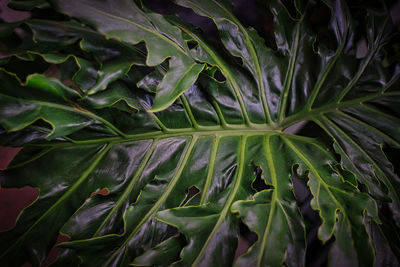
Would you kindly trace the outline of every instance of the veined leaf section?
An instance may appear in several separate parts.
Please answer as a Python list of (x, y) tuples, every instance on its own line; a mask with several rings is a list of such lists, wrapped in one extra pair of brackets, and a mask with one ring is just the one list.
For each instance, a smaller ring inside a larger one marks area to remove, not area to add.
[[(272, 95), (267, 86), (263, 77), (266, 77), (261, 60), (262, 61), (266, 53), (265, 47), (259, 45), (260, 39), (257, 35), (253, 36), (235, 17), (232, 12), (230, 3), (226, 1), (202, 0), (198, 1), (184, 0), (175, 0), (178, 4), (192, 9), (197, 13), (203, 16), (206, 16), (212, 19), (220, 31), (222, 41), (226, 49), (235, 56), (241, 57), (243, 61), (243, 65), (250, 71), (255, 79), (258, 89), (253, 88), (249, 83), (245, 84), (246, 89), (239, 92), (243, 84), (240, 84), (246, 79), (242, 73), (235, 73), (226, 66), (216, 57), (212, 55), (215, 53), (209, 53), (207, 48), (202, 41), (198, 42), (212, 58), (212, 63), (218, 66), (231, 84), (239, 99), (244, 96), (250, 100), (251, 105), (256, 106), (256, 101), (262, 103), (257, 108), (259, 113), (261, 109), (266, 122), (273, 124), (270, 103), (271, 100), (267, 98), (267, 94)], [(246, 109), (243, 105), (242, 109), (245, 114), (246, 123), (249, 123)], [(258, 99), (251, 99), (249, 92), (254, 94), (258, 94)], [(247, 109), (251, 106), (247, 104)], [(230, 76), (235, 75), (234, 79)], [(195, 38), (196, 42), (199, 39)]]
[[(345, 108), (342, 112), (328, 113), (316, 121), (323, 129), (335, 139), (334, 149), (341, 155), (342, 163), (346, 168), (357, 174), (358, 180), (366, 186), (369, 193), (376, 198), (390, 203), (389, 207), (392, 211), (397, 222), (400, 218), (400, 179), (393, 170), (393, 166), (387, 159), (385, 154), (382, 150), (382, 145), (387, 144), (396, 148), (400, 148), (400, 140), (397, 133), (400, 128), (400, 120), (389, 114), (383, 112), (369, 104), (363, 104), (357, 107)], [(392, 105), (396, 105), (394, 100)]]
[[(81, 0), (72, 2), (63, 0), (52, 0), (51, 2), (57, 10), (70, 16), (77, 18), (94, 27), (101, 33), (108, 38), (113, 38), (134, 45), (144, 41), (148, 52), (146, 62), (147, 66), (157, 66), (170, 57), (169, 69), (158, 87), (155, 99), (152, 108), (153, 112), (162, 110), (168, 107), (181, 95), (190, 88), (196, 80), (204, 65), (198, 64), (190, 57), (188, 48), (179, 29), (170, 25), (166, 19), (160, 15), (152, 13), (147, 13), (138, 8), (134, 1), (125, 0), (94, 2), (96, 1)], [(88, 93), (96, 93), (97, 89)], [(113, 7), (118, 6), (118, 10)]]
[[(135, 258), (150, 251), (154, 260), (166, 254), (164, 249), (150, 249), (164, 246), (174, 255), (169, 255), (167, 264), (220, 266), (232, 264), (239, 233), (239, 218), (260, 237), (246, 254), (237, 261), (238, 265), (254, 264), (258, 266), (286, 263), (295, 266), (304, 266), (304, 227), (297, 207), (290, 180), (293, 165), (300, 164), (303, 171), (309, 170), (310, 185), (315, 196), (315, 209), (320, 210), (323, 222), (324, 241), (333, 233), (338, 238), (362, 238), (358, 235), (364, 227), (362, 220), (365, 208), (372, 214), (374, 209), (368, 197), (342, 179), (330, 166), (336, 163), (330, 153), (312, 139), (268, 131), (227, 131), (181, 133), (117, 139), (89, 144), (54, 144), (54, 148), (35, 146), (24, 149), (15, 161), (16, 167), (1, 173), (1, 186), (24, 186), (26, 182), (42, 190), (38, 200), (23, 213), (15, 229), (1, 235), (7, 247), (0, 260), (3, 264), (23, 253), (33, 262), (42, 263), (49, 248), (60, 230), (72, 239), (61, 246), (71, 249), (61, 255), (59, 262), (79, 256), (85, 265), (98, 266), (103, 264), (123, 266), (132, 263), (139, 265), (150, 256)], [(258, 165), (263, 169), (263, 179), (273, 187), (255, 194), (251, 184), (255, 179), (255, 169)], [(354, 261), (374, 250), (367, 240), (362, 240), (363, 246), (357, 246), (361, 243), (354, 239), (356, 245), (348, 251)], [(168, 228), (165, 222), (174, 226), (186, 237), (186, 242), (164, 242)], [(189, 187), (199, 188), (199, 193), (183, 206)], [(45, 231), (48, 237), (40, 248), (30, 245)], [(56, 177), (51, 167), (32, 172), (33, 166), (58, 166)], [(34, 160), (26, 159), (29, 153), (46, 151)], [(94, 153), (100, 153), (90, 166), (86, 159)], [(302, 155), (319, 154), (315, 163)], [(103, 188), (107, 189), (108, 195), (92, 194)], [(324, 190), (314, 191), (314, 184), (323, 184)], [(23, 183), (14, 177), (32, 177)], [(328, 200), (332, 208), (319, 209)], [(48, 227), (55, 218), (63, 218), (58, 223)], [(348, 196), (359, 198), (356, 203), (348, 201)], [(335, 220), (336, 209), (340, 212), (339, 219), (340, 225)], [(65, 163), (70, 159), (73, 171)], [(359, 229), (356, 234), (351, 229)], [(98, 152), (107, 143), (107, 147)]]

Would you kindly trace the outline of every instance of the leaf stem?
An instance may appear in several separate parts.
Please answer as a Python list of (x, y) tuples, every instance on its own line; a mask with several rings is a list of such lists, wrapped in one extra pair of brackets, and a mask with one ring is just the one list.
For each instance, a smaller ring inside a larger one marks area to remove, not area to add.
[(27, 146), (34, 147), (67, 147), (71, 146), (92, 144), (109, 142), (120, 143), (141, 140), (158, 138), (162, 139), (175, 137), (188, 136), (207, 136), (218, 135), (222, 137), (225, 136), (238, 136), (243, 135), (250, 136), (263, 134), (270, 133), (281, 133), (274, 129), (265, 125), (256, 125), (255, 124), (253, 128), (249, 128), (244, 125), (234, 125), (234, 127), (227, 126), (226, 128), (219, 126), (203, 126), (198, 129), (191, 128), (177, 129), (169, 129), (166, 132), (162, 131), (154, 131), (152, 132), (135, 134), (124, 137), (110, 137), (88, 140), (75, 140), (74, 143), (69, 142), (59, 143), (31, 144), (27, 144)]

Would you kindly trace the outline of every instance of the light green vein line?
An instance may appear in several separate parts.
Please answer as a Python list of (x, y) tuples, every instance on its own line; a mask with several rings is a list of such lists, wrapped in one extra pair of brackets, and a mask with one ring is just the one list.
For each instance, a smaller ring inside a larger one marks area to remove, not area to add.
[(285, 142), (297, 155), (308, 167), (310, 170), (315, 176), (323, 186), (333, 201), (343, 214), (343, 215), (349, 224), (350, 225), (352, 224), (351, 223), (347, 215), (346, 211), (330, 190), (330, 186), (326, 183), (320, 175), (319, 173), (312, 163), (302, 154), (290, 140), (284, 137), (281, 138), (285, 141)]
[(216, 126), (203, 126), (199, 129), (188, 128), (176, 129), (169, 129), (165, 132), (161, 131), (151, 131), (151, 132), (128, 135), (125, 137), (108, 137), (89, 140), (74, 140), (73, 143), (69, 142), (57, 143), (29, 144), (26, 146), (33, 147), (66, 147), (90, 144), (104, 143), (107, 142), (121, 143), (125, 142), (141, 140), (158, 138), (162, 139), (174, 137), (191, 136), (195, 135), (198, 136), (212, 136), (217, 134), (221, 136), (238, 136), (245, 135), (249, 136), (260, 135), (271, 133), (276, 133), (283, 134), (280, 132), (275, 130), (268, 127), (264, 124), (261, 124), (259, 129), (258, 127), (250, 128), (244, 125), (235, 125), (235, 127), (231, 127), (225, 126), (226, 127)]
[(152, 142), (150, 148), (148, 148), (146, 153), (136, 171), (134, 175), (123, 193), (107, 216), (103, 221), (96, 231), (93, 236), (99, 236), (99, 234), (103, 227), (109, 222), (112, 217), (113, 214), (118, 211), (118, 210), (124, 202), (127, 199), (136, 183), (146, 166), (157, 144), (157, 139)]
[(369, 124), (366, 123), (356, 118), (345, 113), (341, 111), (338, 111), (338, 114), (364, 127), (369, 129), (374, 132), (383, 137), (398, 147), (400, 147), (400, 143), (385, 133)]
[[(199, 126), (195, 118), (188, 102), (184, 94), (183, 93), (180, 97), (181, 100), (184, 106), (185, 111), (189, 118), (193, 127), (194, 128), (198, 128)], [(161, 65), (154, 68), (163, 76), (166, 74), (167, 70)], [(168, 130), (167, 129), (161, 122), (157, 117), (159, 126), (164, 130)], [(150, 114), (155, 116), (153, 113), (149, 112)]]
[(198, 264), (212, 239), (219, 227), (221, 225), (230, 209), (231, 205), (235, 198), (241, 183), (243, 174), (245, 157), (245, 150), (246, 146), (247, 136), (241, 136), (241, 143), (239, 152), (238, 163), (238, 168), (234, 186), (229, 196), (213, 229), (209, 235), (206, 241), (203, 245), (196, 258), (193, 262), (192, 266), (196, 266)]
[[(269, 123), (273, 124), (265, 93), (265, 86), (261, 69), (261, 66), (255, 49), (246, 30), (240, 22), (227, 10), (218, 2), (214, 1), (228, 16), (230, 20), (234, 23), (243, 34), (245, 38), (246, 45), (249, 49), (255, 65), (255, 70), (259, 86), (259, 90), (264, 111), (264, 115)], [(242, 97), (235, 81), (232, 74), (228, 69), (223, 67), (224, 64), (219, 63), (222, 73), (226, 76), (228, 81), (232, 81), (232, 86), (239, 96)], [(200, 10), (211, 18), (213, 17), (211, 14), (199, 6), (194, 2), (190, 1), (196, 8)], [(203, 46), (212, 57), (218, 62), (219, 58), (202, 42)], [(242, 109), (244, 113), (246, 120), (246, 115), (248, 118), (247, 112), (244, 105)], [(199, 38), (195, 37), (196, 41), (201, 41)], [(238, 99), (239, 103), (240, 101), (239, 97)]]
[(220, 125), (224, 128), (228, 127), (227, 126), (227, 123), (223, 115), (220, 107), (218, 103), (216, 103), (218, 102), (214, 100), (213, 99), (211, 104), (212, 104), (216, 112), (219, 119)]
[[(325, 183), (325, 182), (314, 167), (312, 163), (307, 160), (295, 147), (290, 141), (286, 139), (286, 144), (288, 144), (291, 149), (295, 152), (310, 169), (314, 174), (317, 179), (319, 180), (317, 192), (315, 196), (314, 197), (316, 200), (319, 211), (321, 212), (319, 200), (320, 188), (322, 184), (330, 197), (336, 205), (336, 209), (338, 209), (342, 212), (344, 217), (349, 224), (351, 226), (351, 222), (346, 213), (346, 212), (343, 207), (330, 190), (331, 186)], [(321, 219), (324, 223), (325, 219), (322, 217), (320, 212), (320, 215)], [(343, 193), (347, 193), (341, 190), (336, 190)], [(334, 230), (333, 228), (330, 234), (330, 236), (333, 232)]]
[(313, 104), (316, 98), (326, 79), (331, 70), (336, 63), (342, 52), (344, 48), (345, 44), (347, 40), (348, 31), (347, 27), (344, 35), (345, 37), (335, 54), (334, 58), (330, 61), (328, 65), (325, 69), (322, 76), (321, 77), (318, 81), (312, 93), (305, 106), (305, 110), (311, 110)]
[(390, 16), (388, 16), (385, 20), (382, 27), (382, 31), (378, 35), (376, 43), (370, 51), (370, 52), (365, 60), (356, 74), (346, 87), (339, 96), (337, 100), (338, 104), (356, 84), (364, 72), (371, 60), (375, 54), (378, 48), (381, 44), (381, 42), (379, 42), (381, 38), (387, 23), (390, 18)]
[(44, 150), (39, 153), (33, 157), (23, 162), (14, 165), (10, 165), (6, 168), (9, 169), (7, 170), (19, 167), (21, 167), (34, 161), (40, 158), (45, 155), (51, 151), (55, 149), (55, 147), (51, 147), (49, 148)]
[(7, 253), (15, 248), (18, 244), (22, 242), (31, 231), (44, 219), (52, 212), (63, 202), (70, 197), (70, 196), (86, 179), (89, 175), (96, 167), (104, 156), (109, 150), (112, 146), (112, 144), (108, 144), (107, 146), (103, 147), (101, 152), (93, 162), (88, 169), (84, 171), (80, 178), (71, 186), (69, 190), (62, 195), (57, 201), (38, 218), (17, 240), (15, 240), (13, 244), (9, 246), (9, 248), (0, 255), (0, 258), (4, 257)]
[(389, 119), (389, 120), (396, 121), (400, 122), (400, 118), (398, 117), (393, 116), (387, 113), (381, 111), (375, 108), (372, 108), (370, 105), (366, 104), (361, 104), (362, 107), (371, 111), (380, 115)]
[(261, 97), (263, 107), (265, 116), (267, 120), (267, 124), (268, 122), (272, 124), (273, 124), (272, 118), (271, 117), (269, 108), (268, 103), (266, 100), (265, 86), (263, 78), (263, 73), (262, 73), (260, 61), (254, 46), (246, 30), (237, 18), (230, 12), (222, 5), (217, 1), (212, 1), (216, 4), (227, 13), (230, 18), (230, 20), (236, 24), (244, 35), (245, 37), (245, 42), (250, 51), (250, 53), (256, 68), (256, 73), (259, 86), (259, 90)]
[(382, 178), (382, 182), (389, 188), (392, 193), (393, 191), (393, 197), (395, 198), (397, 205), (400, 203), (400, 200), (396, 190), (386, 175), (377, 163), (369, 156), (367, 152), (363, 149), (346, 133), (342, 130), (326, 117), (321, 118), (338, 132), (340, 132), (343, 136), (345, 138), (350, 141), (357, 150), (371, 162), (376, 169), (381, 174)]
[(177, 49), (182, 53), (186, 55), (186, 53), (183, 49), (170, 39), (156, 31), (150, 29), (125, 18), (114, 15), (110, 13), (105, 12), (90, 5), (83, 2), (82, 3), (82, 4), (90, 9), (103, 15), (111, 18), (126, 22), (127, 23), (135, 26), (143, 30), (155, 35), (161, 39), (169, 43)]
[[(347, 158), (349, 162), (354, 169), (354, 172), (357, 174), (355, 175), (363, 176), (362, 175), (359, 170), (349, 156), (343, 149), (337, 141), (334, 142), (337, 144), (338, 148), (342, 153), (341, 156)], [(316, 147), (322, 151), (326, 156), (331, 158), (332, 159), (333, 159), (332, 155), (327, 151), (324, 149), (319, 145), (315, 143), (312, 142), (308, 144), (310, 144)], [(315, 123), (317, 124), (333, 138), (334, 138), (329, 132), (329, 131), (326, 127), (322, 122), (318, 120), (314, 120)], [(328, 186), (334, 190), (344, 193), (344, 194), (348, 194), (347, 192), (338, 188), (328, 185)], [(376, 179), (378, 183), (380, 183), (379, 180)]]
[(146, 110), (147, 113), (154, 121), (161, 129), (164, 132), (168, 132), (168, 130), (169, 130), (153, 112)]
[(210, 153), (209, 166), (205, 184), (203, 189), (201, 193), (202, 193), (200, 203), (200, 205), (204, 204), (208, 190), (212, 180), (214, 172), (216, 157), (219, 144), (220, 140), (220, 136), (216, 135), (214, 137), (212, 148)]
[(268, 216), (268, 220), (266, 228), (263, 235), (260, 247), (260, 252), (257, 257), (257, 267), (261, 266), (264, 255), (264, 252), (267, 241), (267, 238), (269, 234), (272, 222), (272, 217), (274, 216), (275, 210), (275, 203), (277, 200), (277, 187), (278, 185), (277, 180), (277, 176), (275, 167), (272, 154), (270, 147), (270, 135), (269, 135), (265, 137), (263, 144), (265, 152), (266, 157), (270, 171), (271, 178), (274, 188), (271, 200), (271, 208)]
[(281, 135), (286, 137), (289, 138), (302, 141), (304, 142), (308, 142), (313, 143), (311, 142), (316, 142), (316, 138), (309, 137), (303, 136), (292, 134), (285, 133), (281, 133)]
[(183, 95), (181, 95), (180, 98), (183, 104), (185, 111), (189, 118), (193, 127), (195, 129), (199, 127), (199, 126), (193, 114), (189, 104), (185, 96)]
[[(332, 157), (332, 153), (331, 155), (325, 148), (321, 146), (321, 144), (317, 142), (317, 141), (307, 137), (305, 138), (297, 138), (301, 136), (289, 135), (284, 135), (285, 138), (297, 140), (304, 142), (315, 147), (321, 151), (327, 157), (333, 161), (335, 161), (334, 157)], [(348, 194), (349, 193), (345, 191), (336, 187), (335, 187), (328, 184), (326, 185), (333, 190), (344, 193), (344, 194)], [(325, 129), (317, 120), (316, 122), (317, 124), (321, 126), (325, 131)]]
[(45, 102), (37, 100), (21, 99), (7, 95), (1, 94), (0, 95), (7, 98), (10, 98), (19, 102), (24, 102), (31, 103), (36, 105), (65, 110), (70, 112), (77, 113), (83, 116), (91, 118), (101, 122), (102, 123), (115, 133), (121, 136), (126, 136), (126, 134), (125, 134), (109, 122), (106, 120), (88, 111), (82, 111), (72, 107), (64, 105), (47, 102)]
[[(154, 121), (160, 128), (163, 132), (167, 132), (168, 130), (168, 129), (158, 117), (152, 112), (146, 109), (146, 108), (143, 103), (139, 102), (142, 107), (147, 113)], [(157, 69), (159, 69), (158, 67)]]
[(244, 102), (242, 94), (240, 92), (239, 86), (233, 77), (231, 70), (227, 67), (227, 63), (216, 54), (215, 54), (213, 50), (209, 48), (207, 44), (200, 38), (196, 35), (189, 31), (185, 31), (185, 33), (186, 33), (196, 40), (197, 43), (206, 50), (206, 51), (216, 63), (217, 65), (220, 69), (222, 73), (226, 78), (228, 82), (231, 86), (239, 103), (239, 105), (242, 111), (244, 119), (246, 124), (250, 124), (251, 122), (249, 118), (247, 110), (245, 105)]
[(283, 92), (282, 95), (281, 100), (278, 117), (278, 121), (281, 122), (285, 116), (286, 109), (288, 98), (289, 93), (293, 78), (295, 65), (297, 59), (298, 47), (299, 49), (300, 29), (301, 22), (300, 20), (297, 24), (296, 31), (295, 40), (291, 50), (293, 54), (292, 55), (290, 59), (287, 75), (285, 79)]
[(390, 96), (400, 96), (400, 92), (380, 92), (365, 96), (354, 99), (349, 100), (338, 103), (334, 102), (314, 109), (308, 112), (300, 112), (285, 118), (280, 125), (283, 129), (298, 122), (308, 120), (313, 117), (316, 117), (322, 114), (327, 112), (334, 111), (337, 109), (348, 107), (359, 105), (364, 102), (370, 101), (381, 97)]
[(392, 78), (382, 89), (382, 93), (385, 93), (391, 86), (397, 82), (398, 79), (399, 81), (400, 76), (400, 72), (398, 73), (393, 77)]
[(316, 147), (317, 148), (322, 152), (329, 158), (334, 161), (335, 160), (329, 152), (322, 146), (320, 142), (316, 141), (318, 140), (314, 138), (300, 136), (288, 134), (283, 134), (285, 135), (280, 135), (286, 138), (300, 141), (311, 145)]
[(182, 159), (179, 163), (179, 166), (177, 170), (167, 187), (162, 194), (158, 200), (153, 206), (146, 214), (134, 229), (126, 238), (122, 245), (114, 252), (104, 265), (108, 266), (111, 262), (129, 242), (146, 221), (150, 218), (150, 216), (156, 212), (164, 202), (170, 194), (179, 180), (181, 174), (190, 156), (194, 146), (197, 140), (197, 136), (193, 136), (191, 140), (189, 145), (186, 146), (185, 150), (182, 154), (184, 155)]

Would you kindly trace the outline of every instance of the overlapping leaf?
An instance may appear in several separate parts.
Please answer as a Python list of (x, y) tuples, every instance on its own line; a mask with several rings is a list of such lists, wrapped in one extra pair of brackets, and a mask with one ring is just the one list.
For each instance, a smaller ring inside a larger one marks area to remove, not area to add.
[[(365, 19), (368, 29), (355, 34), (357, 28), (350, 9), (343, 1), (324, 1), (323, 5), (332, 12), (327, 34), (334, 41), (327, 43), (312, 32), (310, 15), (317, 6), (311, 1), (294, 1), (293, 6), (286, 6), (279, 1), (271, 1), (270, 9), (275, 19), (276, 50), (268, 48), (255, 30), (244, 27), (232, 13), (231, 3), (225, 1), (203, 0), (196, 1), (180, 0), (176, 2), (214, 20), (227, 53), (204, 40), (200, 33), (176, 19), (144, 11), (133, 1), (49, 1), (56, 10), (82, 21), (86, 26), (70, 21), (31, 20), (27, 22), (35, 34), (36, 42), (29, 47), (49, 63), (62, 64), (72, 58), (81, 68), (70, 70), (77, 88), (72, 89), (57, 79), (38, 74), (29, 75), (25, 83), (9, 72), (7, 62), (0, 74), (0, 105), (1, 143), (25, 146), (8, 168), (0, 173), (1, 187), (31, 186), (40, 188), (38, 200), (23, 211), (14, 229), (0, 234), (0, 263), (18, 267), (27, 261), (37, 266), (43, 263), (59, 232), (71, 239), (61, 244), (62, 250), (56, 265), (111, 266), (191, 265), (208, 266), (305, 266), (306, 228), (293, 191), (292, 175), (295, 171), (306, 180), (312, 195), (311, 207), (318, 212), (322, 222), (317, 235), (322, 242), (332, 241), (329, 258), (330, 265), (371, 266), (378, 256), (377, 263), (396, 261), (398, 245), (390, 235), (398, 232), (399, 210), (399, 180), (382, 149), (385, 144), (399, 149), (398, 66), (385, 68), (379, 64), (382, 58), (382, 50), (391, 32), (386, 14), (368, 11)], [(302, 120), (313, 120), (332, 137), (333, 145), (310, 138), (282, 133), (282, 129)], [(234, 261), (241, 222), (258, 236), (246, 253)], [(356, 37), (364, 35), (367, 41), (366, 56), (356, 57)], [(201, 73), (204, 63), (219, 69), (227, 81), (217, 81), (209, 67)], [(91, 65), (100, 70), (88, 81), (82, 75), (90, 72)], [(264, 188), (252, 187), (260, 170)], [(135, 69), (132, 65), (152, 66), (150, 73)], [(147, 50), (146, 61), (144, 50), (134, 46), (143, 41)], [(243, 65), (237, 65), (229, 56), (239, 57)], [(46, 43), (50, 49), (40, 51), (40, 45)], [(81, 44), (68, 52), (68, 45)], [(195, 43), (190, 51), (186, 42)], [(387, 205), (390, 209), (383, 212), (381, 207)], [(22, 8), (31, 9), (31, 2)]]
[[(132, 44), (136, 44), (142, 41), (146, 42), (146, 47), (148, 52), (146, 62), (150, 66), (155, 66), (161, 64), (165, 59), (170, 58), (169, 63), (169, 72), (163, 77), (163, 82), (159, 85), (152, 111), (158, 111), (164, 109), (168, 106), (194, 83), (199, 73), (204, 66), (196, 63), (192, 58), (188, 56), (188, 48), (182, 37), (181, 32), (170, 25), (162, 16), (152, 13), (146, 13), (139, 9), (133, 1), (125, 0), (116, 1), (111, 1), (98, 3), (94, 1), (51, 1), (56, 7), (60, 11), (69, 15), (77, 18), (94, 27), (101, 33), (108, 37)], [(89, 93), (94, 93), (99, 89), (90, 91)], [(116, 10), (114, 6), (120, 7)]]

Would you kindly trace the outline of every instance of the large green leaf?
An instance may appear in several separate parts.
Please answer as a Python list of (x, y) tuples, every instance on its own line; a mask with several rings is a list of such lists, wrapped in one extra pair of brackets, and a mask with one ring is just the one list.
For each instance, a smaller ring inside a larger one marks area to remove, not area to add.
[[(152, 110), (157, 111), (164, 109), (168, 106), (194, 83), (199, 72), (203, 69), (203, 65), (197, 64), (188, 54), (188, 48), (182, 37), (181, 32), (170, 25), (162, 16), (152, 13), (146, 13), (138, 8), (133, 1), (125, 0), (96, 2), (96, 1), (56, 1), (51, 1), (57, 9), (64, 13), (82, 20), (86, 23), (94, 27), (101, 33), (108, 37), (132, 44), (136, 44), (142, 41), (146, 43), (148, 54), (146, 62), (149, 66), (153, 66), (161, 64), (165, 59), (170, 58), (169, 65), (169, 71), (164, 77), (158, 88), (154, 104)], [(88, 93), (96, 93), (100, 88), (96, 87)], [(113, 8), (118, 5), (118, 9)]]
[[(23, 211), (13, 229), (0, 234), (0, 265), (19, 266), (28, 261), (37, 267), (42, 264), (59, 234), (68, 235), (69, 241), (59, 244), (63, 248), (55, 266), (164, 266), (168, 265), (231, 266), (305, 266), (307, 249), (307, 222), (302, 216), (293, 187), (293, 176), (299, 176), (306, 181), (311, 194), (311, 208), (317, 212), (321, 220), (317, 235), (322, 243), (330, 242), (329, 265), (370, 266), (375, 264), (398, 263), (400, 242), (392, 237), (400, 232), (400, 181), (382, 147), (400, 148), (399, 65), (383, 66), (384, 47), (390, 40), (392, 31), (387, 14), (376, 10), (357, 10), (365, 12), (364, 21), (356, 22), (354, 10), (343, 1), (294, 1), (287, 6), (279, 1), (271, 1), (269, 8), (274, 17), (276, 49), (268, 48), (256, 30), (244, 26), (232, 13), (232, 5), (227, 1), (205, 0), (179, 0), (175, 2), (212, 19), (218, 28), (222, 44), (210, 44), (198, 30), (174, 17), (166, 17), (150, 12), (135, 1), (51, 0), (52, 10), (66, 14), (54, 22), (39, 15), (26, 23), (32, 29), (34, 43), (26, 39), (0, 71), (0, 144), (25, 146), (6, 170), (0, 172), (1, 187), (22, 187), (27, 185), (39, 188), (40, 194), (37, 200)], [(60, 66), (59, 79), (36, 73), (24, 77), (12, 64), (23, 64), (40, 58), (51, 67)], [(328, 135), (321, 139), (285, 133), (286, 128), (304, 120), (315, 122)], [(313, 31), (312, 15), (321, 8), (330, 11), (331, 17), (324, 38)], [(243, 223), (257, 237), (246, 252), (234, 260)], [(368, 43), (365, 56), (357, 57), (357, 43), (362, 36)], [(217, 68), (227, 80), (217, 81)], [(30, 9), (36, 4), (30, 1), (24, 8)], [(64, 77), (72, 79), (71, 89)]]

